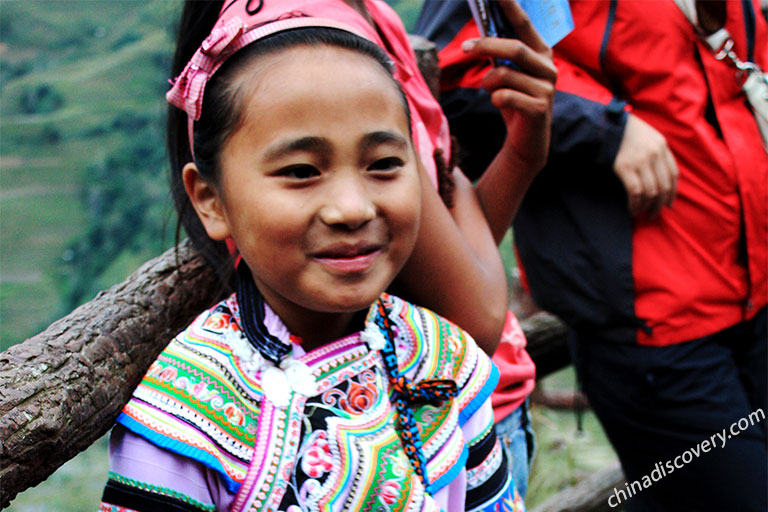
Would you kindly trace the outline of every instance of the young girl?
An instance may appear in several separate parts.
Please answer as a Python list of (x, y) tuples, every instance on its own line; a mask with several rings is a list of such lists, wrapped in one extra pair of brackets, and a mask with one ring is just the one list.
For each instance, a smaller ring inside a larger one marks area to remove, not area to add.
[(101, 510), (354, 510), (363, 509), (466, 510), (495, 506), (520, 507), (507, 473), (505, 457), (494, 434), (489, 397), (499, 376), (490, 360), (461, 329), (431, 312), (384, 293), (409, 258), (417, 242), (421, 212), (420, 160), (413, 146), (407, 99), (389, 73), (387, 56), (338, 19), (313, 17), (311, 10), (269, 17), (262, 2), (231, 2), (173, 87), (169, 99), (188, 114), (194, 161), (184, 165), (180, 180), (209, 239), (230, 241), (238, 249), (237, 292), (202, 315), (172, 341), (154, 363), (120, 416), (111, 441), (111, 470)]
[[(395, 64), (395, 75), (403, 88), (411, 110), (413, 139), (424, 164), (422, 179), (433, 186), (422, 186), (422, 211), (420, 229), (415, 249), (391, 287), (396, 293), (433, 310), (466, 329), (493, 358), (500, 370), (500, 383), (492, 398), (497, 420), (504, 420), (502, 439), (520, 468), (528, 465), (532, 456), (532, 436), (526, 426), (525, 400), (534, 385), (535, 368), (525, 349), (525, 338), (515, 318), (507, 309), (506, 275), (497, 248), (528, 185), (546, 159), (555, 71), (548, 49), (514, 0), (500, 0), (518, 36), (515, 40), (485, 38), (464, 51), (476, 57), (495, 57), (515, 62), (517, 69), (496, 68), (484, 78), (492, 103), (503, 111), (507, 135), (502, 149), (475, 188), (454, 166), (444, 164), (455, 154), (450, 145), (447, 119), (420, 74), (404, 27), (395, 12), (381, 0), (267, 0), (267, 7), (283, 9), (284, 13), (312, 11), (314, 16), (342, 21), (386, 51)], [(222, 9), (249, 9), (249, 16), (267, 14), (264, 2), (188, 2), (182, 18), (172, 76), (177, 76), (214, 26)], [(179, 179), (175, 179), (174, 196), (184, 227), (208, 259), (227, 272), (234, 268), (223, 244), (205, 243), (204, 231)], [(174, 108), (169, 113), (169, 150), (172, 173), (180, 175), (183, 167), (192, 157), (188, 141), (187, 114)], [(448, 209), (434, 187), (439, 181), (442, 191), (451, 191)], [(521, 488), (525, 488), (525, 473), (519, 473)], [(441, 186), (449, 182), (452, 176), (455, 188)], [(510, 442), (525, 437), (526, 443)]]

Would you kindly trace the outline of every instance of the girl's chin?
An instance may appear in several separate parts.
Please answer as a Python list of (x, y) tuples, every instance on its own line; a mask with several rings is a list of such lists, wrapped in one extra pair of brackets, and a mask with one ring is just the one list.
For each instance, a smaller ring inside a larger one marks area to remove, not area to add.
[(326, 296), (322, 304), (316, 303), (312, 309), (329, 313), (336, 313), (340, 314), (347, 313), (355, 313), (363, 310), (367, 311), (383, 292), (377, 287), (373, 289), (351, 295), (345, 294)]

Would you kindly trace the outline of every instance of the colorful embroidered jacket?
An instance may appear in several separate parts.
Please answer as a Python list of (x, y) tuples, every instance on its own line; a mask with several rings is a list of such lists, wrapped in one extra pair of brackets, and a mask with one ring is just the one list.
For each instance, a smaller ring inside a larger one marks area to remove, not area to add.
[[(466, 333), (440, 316), (386, 294), (382, 298), (392, 326), (398, 369), (414, 382), (437, 378), (454, 380), (459, 391), (454, 399), (412, 406), (426, 466), (426, 487), (416, 474), (397, 430), (391, 388), (380, 350), (366, 338), (376, 312), (369, 312), (365, 331), (348, 336), (307, 353), (293, 343), (293, 357), (307, 366), (312, 384), (302, 392), (301, 376), (289, 375), (289, 381), (270, 380), (276, 368), (260, 358), (242, 334), (235, 295), (199, 316), (187, 330), (178, 335), (155, 361), (120, 416), (111, 440), (111, 470), (101, 506), (101, 511), (202, 510), (448, 510), (486, 509), (496, 504), (495, 510), (524, 510), (506, 469), (506, 460), (495, 435), (489, 397), (499, 377), (495, 366)], [(269, 333), (289, 342), (288, 331), (280, 324)]]

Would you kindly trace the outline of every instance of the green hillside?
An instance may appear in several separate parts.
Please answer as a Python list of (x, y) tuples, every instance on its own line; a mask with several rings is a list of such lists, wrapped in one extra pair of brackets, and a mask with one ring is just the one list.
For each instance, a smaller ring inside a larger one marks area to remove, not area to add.
[(162, 120), (172, 39), (170, 27), (179, 3), (160, 0), (99, 2), (84, 1), (0, 2), (0, 253), (0, 350), (22, 340), (135, 269), (144, 260), (159, 253), (172, 237), (161, 240), (164, 221), (170, 219), (165, 173)]

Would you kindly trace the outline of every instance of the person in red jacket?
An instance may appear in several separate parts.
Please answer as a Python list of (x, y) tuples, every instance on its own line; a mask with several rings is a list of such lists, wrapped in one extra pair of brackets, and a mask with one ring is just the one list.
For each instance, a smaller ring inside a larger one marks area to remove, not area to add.
[[(756, 1), (679, 2), (698, 17), (698, 30), (673, 0), (611, 2), (571, 1), (575, 30), (553, 48), (558, 74), (549, 162), (530, 188), (514, 221), (515, 242), (532, 295), (539, 305), (559, 315), (570, 327), (575, 364), (581, 384), (620, 458), (629, 485), (614, 492), (610, 506), (624, 505), (627, 510), (765, 510), (768, 483), (766, 439), (768, 256), (768, 158), (755, 117), (740, 86), (744, 80), (729, 58), (723, 59), (707, 46), (702, 36), (725, 27), (732, 39), (734, 56), (768, 70), (768, 35)], [(504, 134), (502, 120), (488, 100), (482, 79), (491, 63), (467, 50), (478, 33), (464, 2), (426, 2), (416, 31), (438, 43), (442, 71), (441, 101), (454, 133), (470, 159), (461, 168), (478, 171)], [(698, 449), (708, 439), (707, 451)]]

